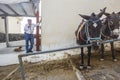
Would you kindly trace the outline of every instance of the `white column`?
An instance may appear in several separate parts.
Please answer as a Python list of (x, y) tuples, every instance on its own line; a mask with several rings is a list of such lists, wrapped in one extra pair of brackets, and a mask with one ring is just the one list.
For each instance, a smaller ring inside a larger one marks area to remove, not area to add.
[(8, 27), (8, 20), (7, 16), (4, 17), (5, 27), (6, 39), (6, 46), (9, 47), (10, 45), (9, 44), (9, 40)]

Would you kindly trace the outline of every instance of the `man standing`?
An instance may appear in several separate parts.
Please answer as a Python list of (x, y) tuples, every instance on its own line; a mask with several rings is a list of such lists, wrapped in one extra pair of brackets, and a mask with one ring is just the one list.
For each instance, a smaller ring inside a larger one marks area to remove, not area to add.
[[(34, 29), (38, 24), (37, 25), (33, 24), (32, 25), (32, 20), (30, 19), (28, 19), (28, 24), (25, 25), (24, 29), (24, 33), (26, 44), (26, 53), (32, 52), (32, 50), (34, 43), (34, 34), (33, 36)], [(29, 44), (30, 42), (30, 46)]]

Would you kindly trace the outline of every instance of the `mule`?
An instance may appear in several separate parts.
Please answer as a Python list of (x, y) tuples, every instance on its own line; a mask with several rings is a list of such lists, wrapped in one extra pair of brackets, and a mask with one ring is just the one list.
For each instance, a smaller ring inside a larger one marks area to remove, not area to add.
[[(105, 20), (102, 24), (103, 26), (101, 30), (102, 40), (115, 39), (117, 39), (119, 35), (119, 28), (120, 24), (119, 23), (120, 19), (119, 15), (120, 17), (120, 12), (117, 13), (113, 12), (112, 14), (106, 13), (103, 14), (106, 16)], [(113, 61), (117, 61), (116, 57), (115, 56), (114, 46), (114, 42), (111, 42), (110, 45), (111, 45), (111, 49), (112, 57)], [(101, 44), (101, 60), (104, 60), (104, 52), (105, 48), (104, 50), (104, 44)]]
[[(98, 14), (92, 13), (90, 16), (84, 15), (79, 14), (80, 16), (86, 20), (87, 20), (86, 23), (83, 19), (82, 22), (78, 27), (78, 28), (75, 33), (76, 37), (76, 40), (77, 44), (82, 45), (84, 45), (92, 43), (95, 44), (92, 46), (96, 46), (93, 48), (96, 48), (97, 42), (95, 42), (93, 41), (100, 40), (101, 40), (101, 36), (100, 33), (102, 25), (101, 20), (100, 19), (105, 12), (106, 8), (105, 8)], [(90, 61), (91, 55), (91, 46), (89, 46), (88, 48), (87, 46), (88, 52), (87, 56), (88, 56), (87, 64), (87, 68), (90, 69), (91, 67)], [(82, 69), (84, 68), (84, 49), (82, 46), (81, 51), (81, 63), (79, 68)]]

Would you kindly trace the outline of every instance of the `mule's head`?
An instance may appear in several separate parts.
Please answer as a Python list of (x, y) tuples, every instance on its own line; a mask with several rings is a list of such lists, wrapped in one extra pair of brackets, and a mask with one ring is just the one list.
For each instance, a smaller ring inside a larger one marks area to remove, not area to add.
[[(120, 26), (119, 21), (120, 21), (120, 12), (118, 13), (113, 12), (112, 14), (109, 14), (109, 13), (104, 13), (106, 17), (106, 23), (108, 28), (109, 27), (109, 31), (108, 32), (109, 32), (109, 35), (111, 38), (118, 38), (119, 35), (119, 26)], [(110, 32), (109, 31), (110, 31)]]
[(106, 7), (102, 10), (101, 11), (99, 14), (92, 13), (90, 16), (84, 15), (79, 14), (80, 16), (86, 20), (87, 20), (89, 33), (90, 33), (90, 37), (95, 38), (95, 37), (99, 37), (100, 36), (100, 32), (102, 25), (101, 20), (100, 19), (105, 12), (106, 8)]
[[(102, 11), (98, 14), (92, 13), (90, 16), (84, 15), (79, 14), (81, 17), (87, 20), (87, 25), (88, 23), (87, 27), (88, 25), (88, 32), (86, 32), (90, 34), (88, 35), (92, 38), (96, 38), (100, 37), (101, 32), (100, 34), (101, 30), (102, 24), (100, 19), (101, 17), (105, 12), (106, 8), (102, 9), (104, 10), (100, 10)], [(96, 42), (93, 43), (96, 47), (97, 43)]]

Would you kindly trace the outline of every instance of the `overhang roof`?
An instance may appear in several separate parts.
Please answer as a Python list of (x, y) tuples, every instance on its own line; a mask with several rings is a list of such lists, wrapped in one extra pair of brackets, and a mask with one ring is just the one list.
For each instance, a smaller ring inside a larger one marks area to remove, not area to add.
[(35, 15), (35, 11), (36, 5), (36, 3), (37, 5), (39, 0), (0, 0), (0, 16), (23, 16), (34, 17)]

